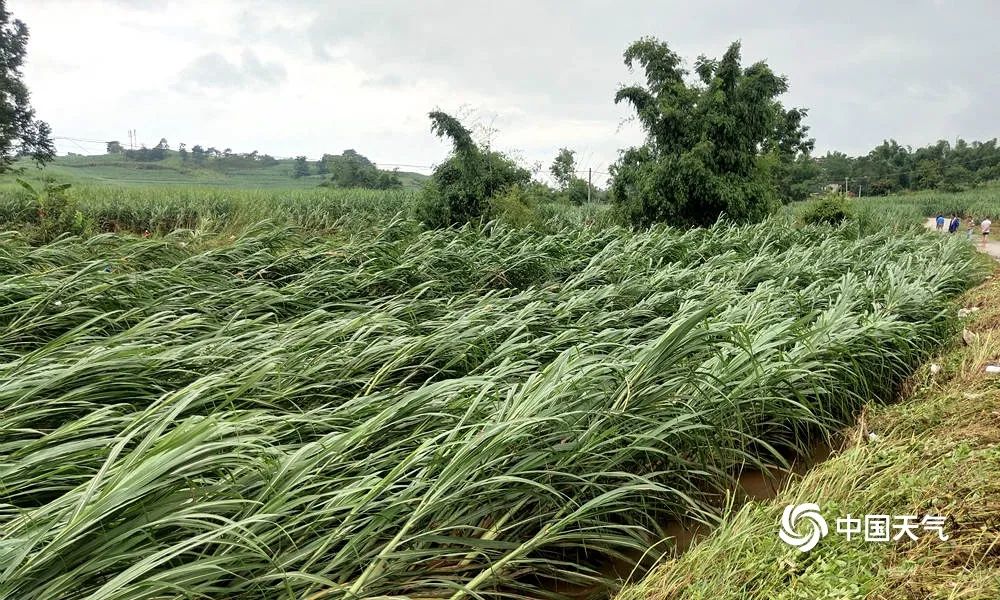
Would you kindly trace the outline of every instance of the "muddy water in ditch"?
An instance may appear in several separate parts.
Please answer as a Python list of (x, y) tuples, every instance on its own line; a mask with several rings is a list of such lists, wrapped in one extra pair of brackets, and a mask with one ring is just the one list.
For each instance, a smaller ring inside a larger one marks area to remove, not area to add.
[[(746, 469), (735, 477), (735, 484), (730, 491), (734, 495), (736, 508), (751, 501), (762, 501), (775, 498), (786, 486), (793, 477), (804, 475), (809, 469), (826, 460), (840, 447), (839, 442), (814, 444), (804, 458), (793, 461), (789, 468), (775, 467), (763, 471)], [(641, 578), (655, 566), (655, 561), (638, 553), (626, 559), (607, 560), (588, 565), (610, 581), (633, 582)], [(711, 526), (696, 522), (675, 521), (661, 524), (664, 535), (664, 544), (669, 544), (674, 555), (684, 552), (699, 538), (711, 532)], [(576, 600), (598, 600), (610, 598), (614, 590), (606, 585), (572, 586), (559, 582), (551, 581), (542, 583), (543, 588), (564, 598)]]

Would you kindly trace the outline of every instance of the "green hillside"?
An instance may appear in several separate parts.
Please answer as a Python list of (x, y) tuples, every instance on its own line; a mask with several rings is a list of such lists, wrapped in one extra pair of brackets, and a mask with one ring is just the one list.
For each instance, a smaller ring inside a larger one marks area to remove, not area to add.
[[(270, 165), (245, 161), (233, 161), (229, 164), (211, 164), (207, 166), (196, 166), (190, 161), (182, 161), (176, 152), (169, 151), (165, 160), (147, 162), (128, 160), (119, 155), (95, 155), (87, 156), (75, 154), (58, 157), (43, 169), (37, 169), (34, 164), (26, 160), (17, 165), (25, 169), (22, 176), (32, 179), (51, 179), (81, 184), (96, 183), (149, 186), (154, 185), (190, 185), (241, 188), (313, 188), (323, 182), (327, 177), (314, 174), (298, 178), (293, 177), (293, 159), (280, 159)], [(404, 189), (415, 190), (421, 188), (428, 177), (420, 173), (408, 172), (397, 172)], [(310, 163), (314, 170), (316, 164)]]

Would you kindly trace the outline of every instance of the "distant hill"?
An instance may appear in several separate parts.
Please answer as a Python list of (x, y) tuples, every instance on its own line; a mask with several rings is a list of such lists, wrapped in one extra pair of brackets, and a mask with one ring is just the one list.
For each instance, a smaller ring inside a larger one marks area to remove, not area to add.
[[(168, 185), (199, 185), (238, 188), (307, 188), (316, 187), (328, 177), (314, 174), (298, 178), (292, 176), (294, 160), (290, 159), (280, 159), (271, 164), (248, 161), (234, 161), (230, 164), (212, 164), (208, 166), (195, 166), (192, 160), (182, 161), (176, 151), (167, 151), (165, 159), (157, 161), (144, 161), (126, 160), (122, 156), (106, 154), (89, 156), (74, 154), (58, 157), (43, 169), (39, 170), (29, 161), (22, 161), (17, 164), (26, 168), (25, 175), (31, 179), (44, 178), (80, 184), (99, 183), (145, 186)], [(405, 189), (420, 189), (429, 177), (419, 173), (398, 171), (397, 174)], [(311, 170), (315, 171), (315, 163), (310, 163)]]

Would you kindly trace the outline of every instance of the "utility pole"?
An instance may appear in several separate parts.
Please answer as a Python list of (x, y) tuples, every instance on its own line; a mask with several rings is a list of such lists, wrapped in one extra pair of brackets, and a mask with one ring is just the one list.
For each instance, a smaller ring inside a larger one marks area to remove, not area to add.
[(861, 198), (862, 196), (862, 187), (860, 183), (859, 184), (858, 198)]
[(588, 190), (587, 199), (588, 205), (591, 201), (592, 175), (592, 168), (588, 168)]
[(849, 192), (848, 183), (848, 177), (845, 176), (844, 191), (844, 195), (845, 199), (847, 197)]

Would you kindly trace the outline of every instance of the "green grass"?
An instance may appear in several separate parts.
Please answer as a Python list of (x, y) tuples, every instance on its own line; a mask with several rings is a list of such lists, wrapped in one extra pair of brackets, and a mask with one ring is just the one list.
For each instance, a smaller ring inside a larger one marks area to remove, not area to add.
[[(979, 220), (989, 217), (993, 222), (1000, 218), (1000, 185), (994, 184), (959, 192), (926, 191), (882, 197), (854, 198), (850, 203), (855, 219), (872, 227), (887, 227), (897, 230), (902, 230), (914, 227), (922, 228), (926, 218), (942, 214), (946, 216), (954, 214), (964, 218), (970, 217)], [(783, 212), (798, 216), (818, 203), (819, 199), (813, 199), (788, 205)]]
[[(60, 156), (43, 169), (37, 169), (28, 161), (22, 161), (17, 165), (25, 168), (24, 176), (30, 180), (51, 180), (81, 184), (149, 187), (154, 186), (193, 186), (234, 189), (304, 189), (315, 188), (324, 180), (323, 176), (315, 175), (299, 178), (292, 177), (292, 159), (286, 159), (269, 166), (254, 164), (238, 168), (217, 168), (197, 167), (191, 162), (182, 162), (176, 153), (171, 152), (166, 160), (153, 162), (127, 161), (118, 156), (106, 155), (82, 156)], [(419, 190), (428, 177), (418, 173), (400, 172), (399, 176), (406, 190)], [(11, 176), (3, 176), (0, 182), (13, 180)]]
[[(265, 220), (280, 225), (291, 225), (318, 232), (363, 231), (380, 227), (398, 218), (406, 219), (412, 215), (417, 192), (404, 190), (343, 189), (319, 187), (304, 189), (236, 189), (189, 186), (133, 186), (76, 184), (62, 194), (67, 204), (61, 211), (69, 215), (70, 222), (76, 211), (80, 212), (81, 233), (122, 232), (162, 235), (181, 229), (237, 235)], [(599, 228), (611, 225), (611, 215), (607, 205), (594, 204), (579, 206), (556, 202), (544, 202), (525, 209), (524, 214), (515, 215), (500, 210), (495, 218), (499, 222), (549, 232), (568, 227)], [(15, 183), (0, 183), (0, 229), (20, 230), (37, 233), (60, 221), (57, 214), (49, 211), (42, 218), (44, 201)], [(36, 184), (36, 189), (44, 191), (45, 185)], [(40, 236), (45, 242), (52, 236)]]
[[(1000, 357), (1000, 338), (995, 327), (1000, 319), (1000, 279), (995, 279), (966, 295), (961, 303), (981, 308), (965, 326), (976, 335), (969, 345), (956, 341), (947, 352), (932, 359), (942, 369), (936, 374), (926, 364), (911, 381), (904, 401), (891, 406), (868, 406), (860, 423), (846, 434), (847, 447), (828, 462), (821, 464), (771, 502), (752, 503), (727, 515), (720, 526), (685, 554), (666, 563), (618, 596), (622, 600), (709, 599), (713, 600), (875, 598), (879, 599), (938, 598), (994, 599), (1000, 596), (1000, 534), (997, 530), (1000, 501), (1000, 383), (982, 370)], [(931, 534), (915, 542), (869, 543), (832, 534), (806, 555), (781, 543), (776, 533), (784, 505), (815, 501), (827, 515), (856, 514), (935, 514), (947, 516), (947, 542)]]
[(857, 203), (883, 208), (896, 206), (905, 207), (924, 217), (934, 216), (939, 213), (946, 215), (956, 214), (962, 217), (972, 217), (978, 220), (987, 217), (993, 220), (1000, 218), (1000, 185), (994, 184), (988, 186), (978, 187), (962, 192), (953, 193), (930, 191), (881, 198), (857, 199)]
[[(391, 221), (394, 217), (410, 213), (415, 192), (403, 190), (338, 189), (334, 188), (284, 189), (235, 189), (188, 186), (113, 186), (84, 184), (72, 186), (66, 193), (71, 202), (71, 210), (79, 210), (90, 232), (123, 232), (165, 234), (178, 229), (218, 230), (233, 234), (264, 220), (324, 231), (345, 228), (364, 228)], [(36, 227), (40, 224), (38, 199), (15, 183), (0, 184), (0, 228), (19, 229)]]
[(126, 235), (65, 237), (39, 247), (8, 231), (0, 243), (0, 598), (37, 599), (243, 598), (551, 597), (551, 583), (616, 585), (593, 567), (597, 560), (661, 548), (662, 524), (684, 517), (714, 521), (717, 496), (738, 469), (782, 463), (849, 422), (866, 402), (886, 398), (958, 326), (951, 300), (984, 273), (971, 248), (945, 236), (885, 233), (863, 236), (856, 227), (791, 229), (777, 219), (760, 225), (686, 231), (567, 227), (550, 234), (495, 225), (425, 232), (402, 220), (331, 238), (271, 223), (247, 227), (234, 237), (196, 230), (145, 239)]

